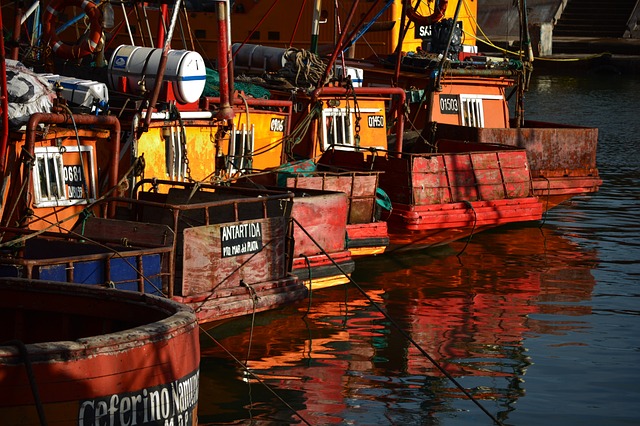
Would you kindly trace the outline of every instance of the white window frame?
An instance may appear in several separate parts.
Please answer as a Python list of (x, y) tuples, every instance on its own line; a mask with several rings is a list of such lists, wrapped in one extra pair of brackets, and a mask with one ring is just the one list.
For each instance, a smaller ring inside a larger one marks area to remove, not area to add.
[[(57, 147), (38, 147), (34, 148), (35, 162), (33, 170), (34, 207), (49, 207), (79, 205), (86, 204), (92, 202), (96, 199), (96, 191), (95, 158), (93, 146), (65, 146), (64, 148), (66, 153), (87, 153), (83, 166), (89, 168), (89, 182), (86, 182), (88, 195), (81, 199), (74, 198), (72, 199), (68, 198), (67, 189), (64, 178), (64, 153)], [(46, 194), (42, 190), (43, 188), (41, 180), (41, 160), (45, 160), (42, 164), (44, 166), (43, 175), (47, 181), (45, 184)], [(49, 170), (50, 165), (54, 168), (53, 173)], [(51, 182), (53, 177), (56, 182)], [(50, 191), (55, 188), (56, 191)]]
[(462, 126), (484, 128), (485, 121), (484, 120), (484, 115), (483, 100), (502, 100), (504, 99), (502, 95), (477, 94), (459, 94), (460, 102), (460, 108), (459, 117)]
[[(322, 110), (322, 151), (325, 151), (330, 148), (346, 150), (352, 150), (356, 148), (354, 134), (355, 124), (355, 108), (351, 107), (349, 108), (343, 107), (345, 108), (327, 108)], [(329, 130), (327, 127), (326, 122), (328, 118), (333, 118), (332, 123), (335, 123), (335, 117), (342, 119), (343, 124), (342, 131), (333, 133), (334, 137), (332, 141), (329, 142)], [(384, 115), (383, 110), (378, 108), (365, 108), (358, 110), (362, 117), (364, 114), (376, 114)], [(348, 126), (351, 131), (346, 134), (344, 129), (348, 128), (344, 124), (347, 115), (347, 108), (349, 111), (349, 121)], [(341, 133), (342, 139), (343, 142), (346, 140), (346, 143), (337, 143), (337, 133)], [(365, 123), (361, 122), (359, 126), (368, 125)]]

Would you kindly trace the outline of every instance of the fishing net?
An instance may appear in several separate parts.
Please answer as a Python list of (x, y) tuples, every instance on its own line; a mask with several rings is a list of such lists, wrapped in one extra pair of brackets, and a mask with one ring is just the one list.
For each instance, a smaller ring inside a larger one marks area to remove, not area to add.
[[(245, 93), (245, 94), (254, 98), (258, 98), (269, 99), (271, 95), (269, 91), (265, 88), (249, 82), (239, 81), (235, 80), (234, 83), (234, 89)], [(215, 70), (207, 67), (206, 72), (206, 81), (203, 96), (210, 97), (216, 97), (220, 96), (219, 86), (220, 82), (219, 73)]]

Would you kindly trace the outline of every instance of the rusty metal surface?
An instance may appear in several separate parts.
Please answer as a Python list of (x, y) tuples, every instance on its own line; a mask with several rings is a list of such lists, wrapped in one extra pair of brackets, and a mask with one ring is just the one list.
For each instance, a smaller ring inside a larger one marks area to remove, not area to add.
[(0, 283), (1, 300), (0, 305), (3, 324), (2, 341), (6, 343), (0, 346), (0, 375), (2, 379), (0, 413), (4, 424), (40, 424), (29, 381), (25, 373), (24, 360), (16, 340), (24, 342), (38, 386), (39, 401), (46, 412), (48, 424), (82, 424), (82, 402), (87, 401), (95, 406), (85, 406), (86, 417), (96, 417), (92, 409), (98, 406), (98, 402), (145, 395), (162, 388), (169, 389), (193, 377), (193, 404), (188, 404), (189, 418), (196, 415), (197, 397), (197, 378), (200, 359), (197, 321), (192, 309), (175, 302), (138, 293), (41, 281), (3, 279)]
[[(298, 196), (294, 198), (292, 216), (313, 238), (327, 253), (343, 251), (346, 246), (346, 235), (348, 200), (346, 194), (338, 192), (318, 194), (310, 196)], [(320, 249), (296, 223), (294, 229), (294, 257), (305, 255), (309, 256), (315, 254), (321, 253)]]
[(286, 184), (288, 187), (335, 191), (346, 193), (349, 200), (349, 209), (348, 224), (359, 224), (372, 222), (374, 219), (374, 214), (376, 199), (376, 190), (378, 186), (378, 179), (379, 173), (375, 172), (344, 172), (338, 173), (318, 172), (311, 175), (298, 175), (287, 178)]
[(182, 269), (182, 289), (177, 293), (183, 296), (191, 296), (200, 295), (205, 293), (212, 298), (222, 297), (229, 294), (230, 290), (241, 288), (241, 281), (249, 285), (280, 279), (286, 275), (285, 240), (287, 226), (285, 217), (274, 218), (240, 222), (237, 224), (261, 224), (262, 250), (256, 253), (249, 253), (223, 257), (223, 245), (221, 233), (221, 229), (224, 224), (220, 224), (188, 228), (184, 230)]
[(435, 136), (437, 140), (441, 138), (487, 143), (495, 143), (518, 147), (526, 150), (531, 169), (534, 176), (579, 176), (590, 175), (597, 176), (596, 154), (598, 138), (598, 128), (592, 128), (531, 121), (527, 121), (524, 128), (477, 128), (438, 124)]
[(473, 152), (449, 154), (411, 155), (412, 173), (412, 183), (413, 205), (443, 204), (463, 201), (496, 200), (530, 196), (532, 186), (525, 152), (520, 150)]

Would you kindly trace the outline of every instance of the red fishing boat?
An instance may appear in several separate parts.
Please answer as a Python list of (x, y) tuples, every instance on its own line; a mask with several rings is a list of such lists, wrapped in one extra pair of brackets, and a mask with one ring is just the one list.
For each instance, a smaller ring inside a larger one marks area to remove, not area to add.
[[(551, 123), (525, 119), (524, 97), (533, 69), (533, 56), (527, 21), (527, 11), (521, 2), (519, 10), (521, 17), (520, 50), (501, 57), (479, 54), (476, 44), (477, 24), (475, 20), (477, 6), (458, 1), (440, 0), (434, 3), (432, 10), (425, 10), (426, 15), (413, 12), (409, 7), (401, 22), (407, 27), (408, 43), (400, 36), (398, 44), (405, 52), (397, 48), (393, 56), (380, 61), (356, 61), (347, 63), (362, 70), (363, 86), (374, 86), (391, 83), (406, 89), (410, 111), (409, 120), (414, 128), (422, 129), (421, 136), (423, 143), (432, 144), (441, 139), (447, 139), (514, 146), (526, 150), (533, 178), (534, 193), (543, 200), (546, 210), (576, 195), (596, 192), (602, 183), (596, 164), (598, 129), (568, 124)], [(509, 98), (516, 93), (515, 107), (510, 108)], [(416, 46), (416, 36), (422, 32), (421, 45)]]
[[(294, 95), (298, 108), (292, 115), (293, 126), (310, 126), (312, 131), (305, 133), (293, 131), (301, 135), (295, 145), (290, 146), (289, 157), (316, 159), (317, 170), (348, 170), (352, 172), (379, 172), (379, 186), (387, 196), (388, 213), (382, 215), (387, 221), (391, 249), (415, 249), (444, 244), (489, 228), (509, 223), (537, 220), (542, 216), (542, 205), (534, 195), (526, 151), (498, 144), (488, 145), (442, 140), (431, 146), (419, 143), (414, 132), (405, 130), (405, 91), (399, 88), (381, 87), (354, 87), (352, 82), (340, 82), (314, 90), (311, 94), (300, 88)], [(291, 96), (289, 92), (272, 89), (273, 96), (287, 99)], [(253, 58), (260, 62), (259, 49), (255, 49)]]
[(138, 293), (51, 282), (1, 278), (0, 283), (0, 308), (3, 325), (0, 334), (0, 377), (0, 415), (4, 424), (37, 425), (50, 424), (69, 425), (102, 424), (117, 419), (118, 424), (154, 425), (158, 424), (197, 425), (197, 410), (199, 390), (199, 328), (195, 315), (190, 308), (170, 300)]

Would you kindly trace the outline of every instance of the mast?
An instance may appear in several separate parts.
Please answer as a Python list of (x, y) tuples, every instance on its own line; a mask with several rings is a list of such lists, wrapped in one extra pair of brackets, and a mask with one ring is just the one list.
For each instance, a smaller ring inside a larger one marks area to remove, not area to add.
[(524, 94), (528, 89), (529, 82), (533, 66), (532, 64), (534, 59), (531, 43), (528, 25), (528, 17), (526, 7), (526, 0), (518, 0), (518, 8), (520, 27), (520, 49), (519, 53), (523, 66), (523, 70), (519, 74), (516, 95), (517, 94), (515, 115), (516, 127), (523, 127), (525, 122), (524, 113)]
[(318, 43), (319, 29), (321, 9), (321, 0), (314, 0), (314, 6), (312, 22), (312, 28), (311, 41), (310, 52), (316, 54), (317, 54)]
[(436, 76), (435, 89), (439, 91), (443, 90), (440, 84), (441, 80), (441, 75), (443, 70), (444, 64), (447, 59), (448, 54), (450, 46), (456, 27), (461, 7), (463, 0), (458, 0), (454, 14), (452, 23), (447, 42), (442, 58), (439, 64), (438, 69)]

